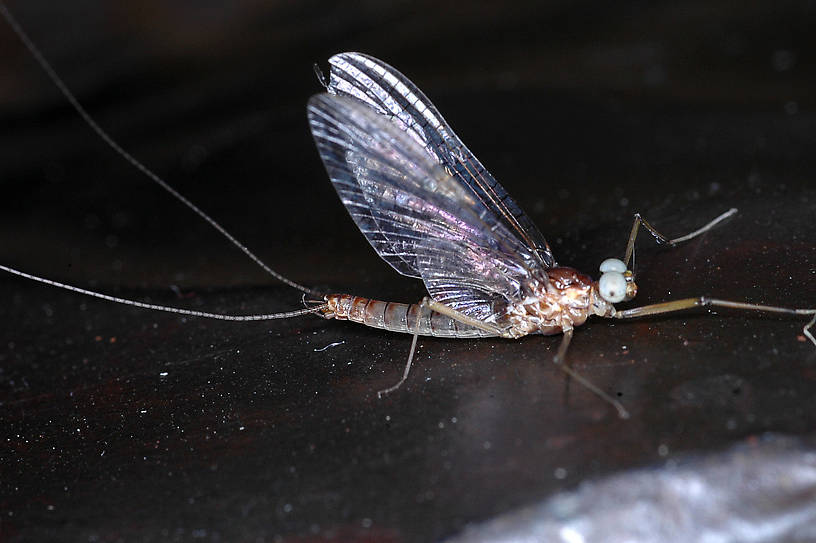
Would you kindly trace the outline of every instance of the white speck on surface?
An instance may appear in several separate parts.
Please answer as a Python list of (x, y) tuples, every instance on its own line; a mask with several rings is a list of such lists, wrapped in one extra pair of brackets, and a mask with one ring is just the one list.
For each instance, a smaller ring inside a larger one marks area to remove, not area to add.
[(562, 467), (558, 467), (554, 470), (553, 476), (557, 479), (562, 480), (567, 477), (567, 473), (568, 473), (566, 469)]
[(343, 339), (342, 341), (336, 342), (331, 343), (321, 348), (317, 348), (313, 349), (315, 353), (316, 352), (322, 352), (327, 350), (327, 349), (335, 347), (344, 344), (345, 342)]

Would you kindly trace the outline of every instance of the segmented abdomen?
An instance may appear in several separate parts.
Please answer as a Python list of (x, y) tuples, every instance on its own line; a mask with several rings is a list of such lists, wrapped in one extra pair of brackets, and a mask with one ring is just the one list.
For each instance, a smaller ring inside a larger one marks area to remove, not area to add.
[(372, 327), (397, 332), (439, 337), (469, 338), (482, 337), (496, 337), (496, 334), (458, 322), (450, 317), (431, 310), (419, 304), (409, 304), (381, 301), (343, 294), (332, 294), (325, 297), (327, 308), (323, 313), (324, 317), (357, 322)]

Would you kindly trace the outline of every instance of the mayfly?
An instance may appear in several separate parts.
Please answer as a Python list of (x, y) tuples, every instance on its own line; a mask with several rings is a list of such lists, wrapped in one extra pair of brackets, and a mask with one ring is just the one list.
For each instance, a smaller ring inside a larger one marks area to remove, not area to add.
[[(4, 266), (0, 269), (33, 280), (110, 301), (144, 308), (217, 319), (246, 321), (288, 318), (311, 314), (414, 335), (401, 380), (379, 393), (380, 397), (397, 389), (408, 377), (419, 335), (460, 338), (517, 338), (530, 334), (563, 335), (553, 360), (567, 373), (616, 408), (621, 417), (629, 416), (623, 405), (563, 363), (575, 329), (592, 316), (626, 319), (708, 306), (813, 316), (803, 331), (816, 344), (810, 329), (816, 319), (816, 309), (794, 309), (701, 297), (689, 298), (617, 311), (614, 304), (634, 299), (638, 289), (631, 266), (636, 237), (642, 225), (660, 243), (672, 245), (697, 237), (737, 212), (733, 208), (692, 233), (670, 240), (636, 214), (622, 259), (608, 258), (601, 263), (598, 281), (572, 268), (558, 265), (546, 240), (529, 217), (459, 139), (427, 97), (404, 75), (380, 60), (360, 53), (342, 53), (329, 58), (331, 68), (328, 81), (318, 74), (327, 92), (310, 98), (307, 109), (311, 131), (332, 184), (358, 228), (379, 255), (399, 273), (422, 280), (430, 296), (417, 304), (386, 302), (345, 294), (329, 294), (300, 310), (261, 315), (223, 315), (128, 300), (60, 283)], [(0, 11), (55, 84), (91, 128), (116, 152), (204, 219), (272, 276), (310, 296), (314, 292), (272, 270), (221, 226), (117, 144), (88, 114), (2, 4)]]

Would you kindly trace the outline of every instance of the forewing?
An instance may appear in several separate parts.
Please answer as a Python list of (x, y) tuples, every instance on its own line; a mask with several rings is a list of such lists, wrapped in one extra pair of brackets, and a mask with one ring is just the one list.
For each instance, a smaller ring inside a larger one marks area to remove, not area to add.
[(409, 79), (387, 64), (375, 58), (359, 53), (341, 53), (330, 58), (331, 71), (327, 89), (329, 93), (353, 98), (366, 104), (379, 113), (390, 117), (417, 142), (432, 159), (443, 166), (451, 175), (459, 181), (517, 237), (539, 261), (543, 267), (552, 267), (555, 263), (550, 247), (536, 226), (504, 189), (460, 140), (428, 98)]
[(310, 127), (322, 160), (337, 192), (358, 227), (380, 256), (402, 274), (422, 279), (434, 299), (474, 318), (490, 321), (500, 314), (507, 303), (520, 300), (526, 296), (530, 277), (541, 275), (538, 260), (486, 207), (430, 157), (417, 142), (386, 117), (354, 99), (323, 94), (311, 97), (308, 107)]

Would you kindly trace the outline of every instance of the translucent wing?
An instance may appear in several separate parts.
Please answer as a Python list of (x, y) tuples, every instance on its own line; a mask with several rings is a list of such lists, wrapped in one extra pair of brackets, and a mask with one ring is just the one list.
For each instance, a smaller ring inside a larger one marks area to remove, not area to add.
[(375, 58), (359, 53), (341, 53), (330, 58), (331, 72), (327, 89), (329, 93), (354, 98), (368, 105), (379, 113), (390, 117), (415, 140), (422, 146), (425, 152), (457, 179), (514, 234), (545, 267), (555, 266), (555, 262), (550, 247), (536, 226), (504, 189), (459, 139), (432, 103), (411, 81), (389, 65)]
[(389, 119), (356, 100), (324, 94), (311, 97), (308, 107), (310, 127), (328, 174), (341, 200), (364, 235), (380, 256), (402, 274), (422, 279), (433, 298), (471, 317), (494, 322), (508, 303), (520, 300), (527, 296), (531, 279), (547, 281), (538, 260), (480, 201), (433, 160), (416, 141)]

